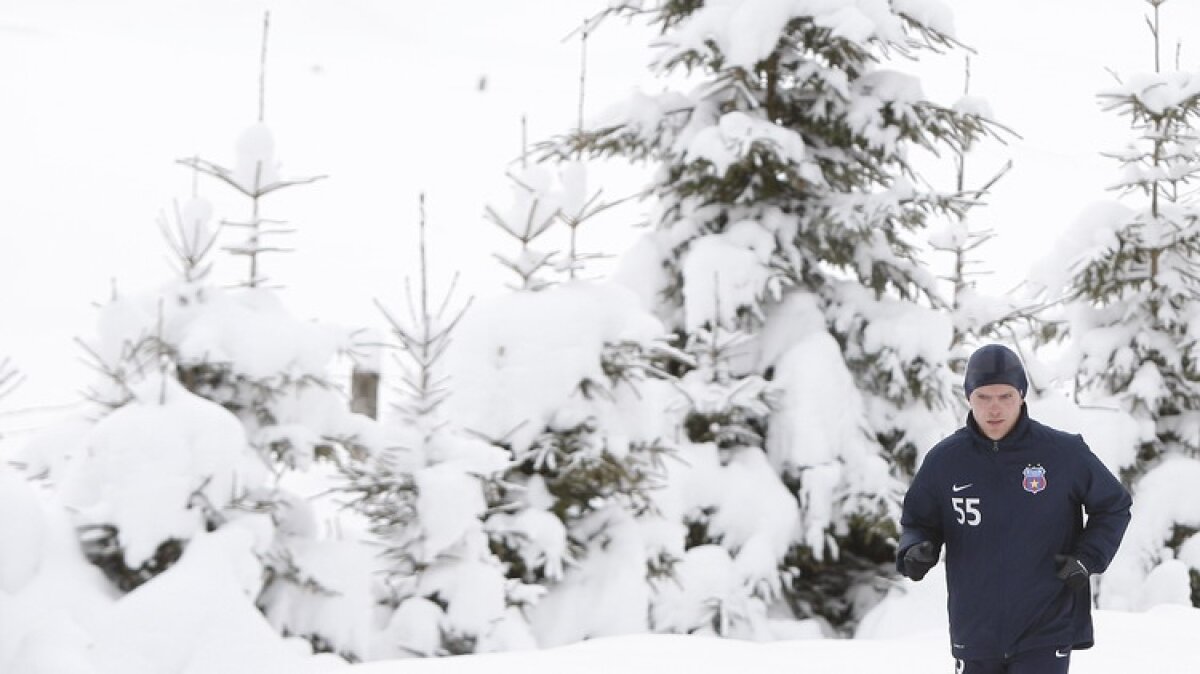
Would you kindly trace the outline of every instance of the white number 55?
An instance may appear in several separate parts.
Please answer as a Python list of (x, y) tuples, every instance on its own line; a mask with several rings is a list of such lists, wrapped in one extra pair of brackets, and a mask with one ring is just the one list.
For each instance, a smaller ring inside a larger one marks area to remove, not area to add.
[(981, 512), (976, 508), (981, 499), (977, 498), (952, 498), (952, 504), (957, 516), (957, 520), (959, 524), (967, 524), (971, 526), (978, 526), (982, 518)]

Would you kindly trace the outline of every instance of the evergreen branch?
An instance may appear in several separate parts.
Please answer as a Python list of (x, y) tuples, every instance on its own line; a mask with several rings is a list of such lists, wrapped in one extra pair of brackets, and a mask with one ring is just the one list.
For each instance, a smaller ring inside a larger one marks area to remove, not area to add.
[(195, 171), (209, 175), (240, 189), (233, 177), (233, 172), (224, 167), (204, 159), (197, 157), (189, 157), (191, 158), (177, 159), (175, 163), (191, 168)]
[(170, 224), (161, 212), (156, 220), (161, 232), (173, 254), (182, 263), (184, 275), (188, 280), (192, 280), (192, 273), (198, 271), (201, 277), (205, 276), (210, 267), (201, 266), (202, 261), (211, 251), (217, 240), (216, 232), (210, 233), (206, 241), (201, 240), (202, 230), (201, 223), (192, 223), (190, 234), (185, 228), (184, 219), (177, 200), (173, 202), (174, 222)]
[[(404, 280), (404, 289), (406, 305), (411, 326), (416, 326), (420, 324), (420, 318), (417, 313), (419, 304), (414, 297), (411, 277), (406, 276)], [(394, 327), (398, 327), (398, 324), (392, 321)]]
[[(287, 221), (281, 220), (271, 219), (263, 217), (257, 217), (254, 221), (247, 222), (224, 219), (220, 223), (224, 225), (252, 228), (259, 228), (264, 224), (280, 225), (287, 224)], [(263, 233), (279, 232), (290, 233), (297, 231), (295, 228), (286, 230), (282, 229), (266, 230), (259, 230)]]
[(528, 424), (529, 420), (523, 420), (515, 425), (498, 438), (494, 438), (486, 434), (474, 429), (464, 427), (463, 431), (484, 441), (490, 444), (501, 447), (507, 447), (510, 439), (516, 432)]
[(332, 597), (341, 596), (341, 592), (328, 588), (315, 578), (305, 573), (296, 562), (293, 553), (287, 549), (280, 546), (275, 549), (258, 555), (263, 564), (271, 571), (273, 577), (290, 583), (309, 593), (323, 597)]
[[(632, 200), (641, 198), (645, 195), (644, 191), (631, 194), (613, 201), (599, 201), (602, 195), (603, 190), (598, 190), (583, 206), (577, 216), (568, 216), (564, 214), (562, 217), (570, 225), (574, 226), (580, 224), (593, 217), (603, 212)], [(588, 210), (593, 204), (597, 204), (593, 210)]]
[[(252, 256), (264, 253), (281, 253), (294, 252), (295, 248), (288, 248), (273, 246), (264, 246), (248, 244), (226, 246), (222, 249), (233, 255)], [(268, 279), (260, 276), (257, 280), (261, 283)]]
[(321, 175), (304, 178), (287, 179), (278, 181), (252, 189), (248, 189), (235, 178), (233, 172), (226, 168), (204, 159), (194, 157), (176, 160), (177, 164), (183, 165), (210, 176), (230, 186), (245, 196), (254, 199), (262, 197), (280, 189), (297, 185), (310, 184), (328, 177)]
[(130, 363), (137, 375), (144, 375), (147, 364), (145, 356), (163, 346), (155, 343), (155, 337), (148, 335), (144, 335), (135, 341), (124, 340), (116, 364), (111, 364), (104, 358), (89, 344), (81, 338), (76, 337), (72, 339), (92, 360), (82, 359), (85, 365), (118, 386), (124, 395), (122, 400), (114, 402), (106, 402), (93, 397), (92, 400), (112, 408), (119, 407), (135, 397), (129, 381), (129, 375), (121, 364)]
[[(454, 295), (457, 289), (458, 283), (461, 277), (461, 273), (456, 271), (453, 275), (449, 286), (434, 316), (440, 320), (442, 319), (449, 305), (450, 300)], [(465, 306), (461, 308), (457, 317), (449, 322), (451, 326), (455, 325), (469, 307), (474, 300), (474, 296), (469, 297)]]
[(12, 365), (11, 358), (6, 356), (0, 362), (0, 399), (2, 399), (15, 391), (25, 380), (25, 376)]
[[(920, 40), (909, 40), (909, 49), (916, 48), (922, 48), (937, 54), (943, 54), (947, 50), (961, 50), (971, 54), (977, 53), (973, 48), (959, 41), (951, 35), (929, 27), (913, 16), (901, 11), (897, 14), (902, 18), (909, 29), (914, 30), (918, 33)], [(904, 51), (906, 56), (915, 60), (910, 51)]]
[(277, 181), (262, 187), (254, 194), (250, 195), (256, 197), (264, 196), (278, 190), (292, 186), (309, 184), (314, 183), (327, 178), (327, 174), (308, 177), (288, 179)]
[(974, 194), (976, 198), (981, 198), (986, 194), (990, 192), (992, 187), (1008, 173), (1013, 167), (1013, 162), (1010, 158), (990, 179), (977, 189), (970, 192)]
[[(299, 229), (292, 227), (287, 228), (260, 228), (255, 233), (255, 238), (260, 239), (269, 235), (288, 235), (297, 233)], [(263, 220), (258, 221), (264, 223), (269, 221)]]

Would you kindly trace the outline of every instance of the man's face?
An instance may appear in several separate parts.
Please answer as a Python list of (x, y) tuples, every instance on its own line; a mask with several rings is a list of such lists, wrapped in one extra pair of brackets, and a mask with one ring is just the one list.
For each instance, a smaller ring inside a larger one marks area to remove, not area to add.
[(1019, 418), (1022, 401), (1019, 391), (1013, 386), (1006, 384), (992, 384), (979, 387), (973, 390), (969, 398), (969, 404), (978, 425), (989, 439), (999, 440), (1009, 433)]

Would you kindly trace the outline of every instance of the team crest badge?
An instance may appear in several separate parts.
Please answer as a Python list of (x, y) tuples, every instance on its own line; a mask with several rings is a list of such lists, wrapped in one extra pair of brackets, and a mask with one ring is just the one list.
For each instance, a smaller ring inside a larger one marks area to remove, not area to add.
[(1044, 490), (1047, 485), (1046, 476), (1046, 470), (1040, 465), (1029, 465), (1023, 471), (1023, 488), (1030, 493), (1036, 494)]

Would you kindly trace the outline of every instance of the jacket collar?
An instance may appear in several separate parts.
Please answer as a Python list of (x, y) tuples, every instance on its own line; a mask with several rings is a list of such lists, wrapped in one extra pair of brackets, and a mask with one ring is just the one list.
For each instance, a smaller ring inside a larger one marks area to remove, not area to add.
[(999, 440), (995, 441), (985, 435), (974, 417), (972, 412), (968, 411), (966, 426), (972, 439), (990, 449), (997, 448), (1002, 450), (1014, 447), (1029, 431), (1031, 424), (1026, 403), (1022, 402), (1018, 420), (1009, 433)]

